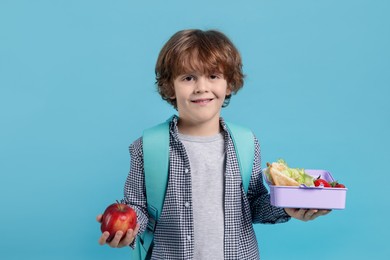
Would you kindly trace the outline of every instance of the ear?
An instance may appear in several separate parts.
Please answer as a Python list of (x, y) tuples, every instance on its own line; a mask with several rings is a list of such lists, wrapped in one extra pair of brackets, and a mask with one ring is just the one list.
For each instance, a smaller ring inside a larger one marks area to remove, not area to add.
[(231, 95), (232, 91), (230, 87), (231, 86), (228, 86), (226, 92), (226, 96), (227, 96)]
[(176, 95), (175, 90), (173, 85), (171, 85), (165, 89), (169, 90), (166, 92), (169, 92), (165, 94), (167, 94), (167, 96), (171, 94), (171, 97), (170, 95), (169, 99), (174, 100), (176, 99)]

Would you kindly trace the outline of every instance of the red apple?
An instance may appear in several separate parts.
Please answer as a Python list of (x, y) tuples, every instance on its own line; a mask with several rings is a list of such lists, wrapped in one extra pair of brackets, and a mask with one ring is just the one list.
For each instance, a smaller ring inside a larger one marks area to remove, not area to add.
[(107, 207), (102, 216), (101, 229), (102, 232), (108, 231), (110, 234), (107, 240), (109, 243), (113, 238), (118, 230), (123, 232), (122, 238), (125, 236), (128, 229), (135, 229), (137, 221), (137, 216), (135, 211), (130, 207), (125, 204), (119, 203), (117, 200), (117, 203), (114, 203)]

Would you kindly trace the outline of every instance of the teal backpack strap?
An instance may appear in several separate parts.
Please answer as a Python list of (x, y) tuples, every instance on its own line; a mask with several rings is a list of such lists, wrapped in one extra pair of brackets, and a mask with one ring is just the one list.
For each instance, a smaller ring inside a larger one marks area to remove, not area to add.
[(169, 160), (169, 125), (172, 117), (165, 122), (144, 131), (142, 140), (143, 144), (144, 173), (145, 177), (145, 184), (148, 207), (149, 220), (148, 223), (147, 228), (140, 238), (136, 242), (137, 244), (132, 256), (133, 259), (150, 259), (151, 250), (149, 250), (153, 243), (154, 233), (157, 222), (162, 210), (168, 180)]
[(167, 120), (167, 121), (156, 126), (145, 130), (143, 134), (143, 148), (144, 162), (145, 184), (148, 206), (152, 206), (152, 217), (158, 218), (161, 213), (164, 200), (168, 177), (169, 157), (169, 124), (171, 118)]
[(228, 130), (232, 138), (236, 153), (239, 165), (242, 178), (242, 181), (245, 193), (247, 193), (252, 172), (253, 165), (254, 159), (254, 153), (255, 149), (254, 144), (254, 136), (251, 130), (242, 126), (234, 124), (229, 122), (225, 122)]

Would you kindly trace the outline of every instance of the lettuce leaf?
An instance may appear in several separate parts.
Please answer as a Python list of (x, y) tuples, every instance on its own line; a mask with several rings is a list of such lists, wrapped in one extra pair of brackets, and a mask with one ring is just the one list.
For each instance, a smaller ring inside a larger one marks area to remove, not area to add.
[(289, 168), (287, 164), (283, 159), (279, 159), (278, 162), (278, 163), (283, 165), (287, 168), (285, 170), (281, 171), (282, 173), (291, 178), (295, 180), (300, 184), (303, 184), (307, 186), (314, 186), (314, 178), (311, 176), (305, 173), (304, 169), (302, 168)]

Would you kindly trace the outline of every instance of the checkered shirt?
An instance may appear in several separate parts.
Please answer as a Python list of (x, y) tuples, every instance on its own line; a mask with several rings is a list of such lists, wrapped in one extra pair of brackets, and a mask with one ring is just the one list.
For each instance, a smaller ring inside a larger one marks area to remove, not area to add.
[[(255, 155), (252, 173), (247, 195), (244, 191), (238, 163), (232, 140), (222, 118), (220, 120), (224, 133), (226, 157), (224, 203), (225, 230), (224, 237), (224, 259), (260, 259), (258, 245), (252, 223), (264, 223), (271, 224), (287, 222), (290, 218), (283, 209), (270, 205), (270, 198), (267, 190), (263, 183), (260, 159), (260, 149), (258, 140), (254, 136), (255, 148)], [(194, 231), (193, 216), (191, 204), (191, 172), (190, 163), (183, 144), (179, 141), (177, 125), (178, 118), (174, 116), (170, 124), (170, 158), (168, 182), (163, 209), (155, 231), (154, 244), (152, 259), (193, 259), (194, 253)], [(124, 201), (136, 210), (140, 227), (139, 235), (146, 229), (148, 220), (146, 192), (145, 190), (142, 145), (142, 138), (138, 138), (130, 147), (131, 162), (130, 171), (124, 187)]]

